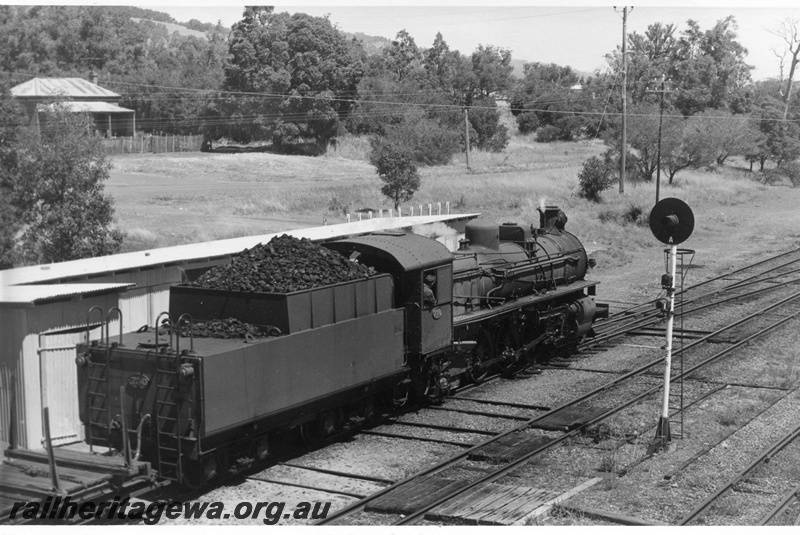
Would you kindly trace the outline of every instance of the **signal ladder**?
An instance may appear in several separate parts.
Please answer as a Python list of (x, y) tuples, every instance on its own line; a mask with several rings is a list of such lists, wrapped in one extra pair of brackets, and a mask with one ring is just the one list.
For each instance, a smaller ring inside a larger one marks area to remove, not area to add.
[[(677, 375), (677, 380), (671, 382), (671, 387), (669, 395), (669, 410), (670, 430), (672, 438), (684, 438), (684, 409), (685, 405), (684, 392), (684, 318), (683, 314), (684, 296), (684, 280), (686, 273), (694, 258), (695, 251), (690, 249), (677, 249), (676, 253), (679, 259), (679, 271), (680, 283), (679, 302), (675, 303), (674, 308), (679, 315), (680, 348), (678, 361), (673, 363), (673, 375)], [(684, 260), (686, 256), (690, 257), (687, 264)], [(665, 260), (668, 254), (665, 249)]]

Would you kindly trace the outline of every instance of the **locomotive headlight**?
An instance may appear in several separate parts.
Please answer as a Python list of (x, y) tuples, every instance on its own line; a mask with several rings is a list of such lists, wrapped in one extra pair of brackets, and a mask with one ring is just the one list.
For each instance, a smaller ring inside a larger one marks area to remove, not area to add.
[(89, 362), (89, 355), (84, 353), (81, 353), (76, 356), (75, 361), (77, 366), (81, 368), (85, 368), (88, 366)]

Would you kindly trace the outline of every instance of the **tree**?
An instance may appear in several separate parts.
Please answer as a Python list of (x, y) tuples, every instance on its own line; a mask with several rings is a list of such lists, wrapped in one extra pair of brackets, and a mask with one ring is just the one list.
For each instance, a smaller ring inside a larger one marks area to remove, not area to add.
[(103, 193), (103, 182), (108, 178), (110, 166), (99, 138), (90, 135), (93, 123), (91, 117), (66, 111), (62, 105), (55, 103), (40, 115), (40, 131), (26, 128), (12, 145), (13, 159), (10, 167), (4, 169), (3, 181), (9, 196), (9, 202), (16, 212), (20, 226), (14, 244), (14, 256), (23, 263), (49, 263), (112, 254), (119, 251), (123, 236), (121, 232), (113, 227), (113, 200)]
[(247, 94), (237, 96), (236, 102), (241, 104), (241, 116), (253, 130), (241, 134), (241, 138), (257, 138), (271, 135), (273, 143), (279, 146), (303, 140), (313, 140), (320, 152), (324, 151), (328, 143), (337, 133), (340, 119), (351, 112), (357, 95), (357, 85), (364, 72), (364, 53), (357, 41), (350, 41), (325, 18), (303, 14), (273, 13), (271, 8), (247, 7), (242, 20), (234, 24), (229, 40), (229, 56), (224, 65), (224, 89)]
[(744, 115), (734, 115), (724, 110), (708, 110), (693, 117), (696, 121), (697, 128), (701, 131), (701, 141), (712, 144), (712, 149), (716, 163), (722, 166), (731, 155), (745, 155), (751, 150), (756, 141), (751, 123), (751, 117)]
[(759, 94), (754, 107), (753, 116), (758, 119), (759, 129), (763, 136), (757, 155), (762, 171), (766, 160), (771, 159), (778, 165), (784, 162), (791, 161), (800, 156), (800, 127), (793, 121), (784, 121), (782, 117), (784, 107), (782, 102), (774, 96), (769, 94)]
[(676, 29), (673, 24), (662, 25), (660, 22), (648, 26), (644, 35), (633, 32), (628, 36), (628, 63), (627, 67), (628, 83), (631, 93), (631, 102), (633, 105), (653, 99), (648, 91), (652, 87), (653, 81), (658, 79), (667, 72), (674, 60), (677, 48)]
[(675, 176), (679, 171), (690, 168), (695, 169), (711, 165), (715, 160), (720, 143), (718, 139), (710, 137), (707, 130), (703, 128), (704, 124), (704, 118), (696, 116), (681, 120), (676, 132), (680, 137), (678, 142), (666, 150), (662, 147), (662, 155), (663, 165), (669, 180), (669, 184), (672, 184)]
[[(474, 93), (470, 98), (488, 97), (497, 92), (502, 92), (510, 89), (513, 83), (512, 74), (514, 68), (510, 65), (511, 59), (511, 51), (500, 47), (479, 45), (478, 49), (472, 53), (472, 67), (476, 80)], [(471, 105), (471, 100), (466, 103)]]
[(683, 115), (692, 115), (710, 108), (726, 108), (733, 112), (744, 112), (747, 106), (747, 87), (751, 80), (750, 73), (752, 66), (746, 64), (744, 59), (748, 51), (737, 40), (735, 17), (730, 16), (717, 22), (714, 27), (703, 32), (696, 21), (690, 20), (687, 23), (689, 27), (678, 41), (672, 64), (668, 73), (675, 87), (675, 105)]
[(785, 61), (788, 55), (789, 71), (786, 80), (786, 87), (785, 92), (781, 86), (781, 95), (785, 104), (783, 119), (787, 119), (794, 76), (800, 57), (800, 32), (797, 19), (789, 16), (782, 24), (780, 29), (773, 32), (781, 37), (784, 41), (786, 45), (781, 53), (775, 52), (780, 60), (780, 81), (783, 86), (784, 77), (783, 77)]
[(476, 107), (470, 109), (469, 113), (470, 133), (470, 142), (472, 147), (493, 152), (501, 152), (507, 145), (509, 141), (508, 128), (504, 125), (500, 124), (500, 113), (497, 108), (495, 100), (489, 96), (475, 103)]
[(419, 68), (422, 55), (413, 38), (404, 28), (397, 33), (395, 40), (391, 42), (391, 45), (383, 50), (386, 69), (396, 75), (398, 80), (401, 81), (408, 77), (412, 72)]
[(376, 168), (377, 173), (384, 184), (381, 188), (381, 193), (392, 200), (396, 210), (401, 203), (411, 199), (420, 186), (420, 180), (414, 160), (411, 154), (403, 148), (385, 143), (375, 143), (369, 160)]
[[(626, 167), (632, 166), (635, 171), (632, 176), (640, 180), (649, 181), (653, 180), (658, 167), (659, 127), (659, 107), (654, 104), (640, 104), (629, 108), (627, 139), (632, 151), (626, 155)], [(668, 155), (678, 150), (680, 146), (683, 133), (682, 119), (672, 108), (667, 108), (664, 113), (661, 137), (661, 155), (663, 164)], [(618, 150), (620, 146), (620, 133), (618, 128), (608, 129), (603, 139), (612, 150)]]
[[(663, 74), (670, 78), (673, 94), (673, 104), (685, 117), (710, 109), (726, 109), (734, 113), (746, 113), (749, 105), (750, 67), (745, 61), (748, 50), (737, 41), (736, 24), (735, 18), (731, 16), (718, 21), (711, 29), (703, 31), (697, 22), (692, 20), (687, 21), (687, 29), (675, 38), (675, 27), (671, 25), (651, 24), (645, 34), (631, 33), (628, 38), (628, 82), (629, 94), (632, 104), (653, 102), (658, 97), (652, 91), (656, 80)], [(617, 72), (621, 70), (621, 51), (618, 49), (606, 57), (612, 71)]]
[(16, 147), (20, 136), (26, 123), (25, 112), (19, 104), (11, 98), (9, 87), (5, 84), (0, 83), (0, 269), (12, 268), (15, 263), (14, 253), (16, 238), (21, 226), (16, 207), (11, 203), (14, 181), (12, 170), (17, 167), (17, 155)]
[(511, 98), (511, 108), (521, 133), (529, 133), (543, 126), (543, 130), (537, 134), (537, 141), (574, 140), (586, 132), (596, 132), (602, 129), (597, 118), (600, 113), (599, 107), (605, 104), (605, 100), (592, 98), (592, 90), (588, 87), (581, 91), (572, 93), (571, 87), (579, 82), (580, 78), (569, 66), (563, 67), (556, 64), (537, 63), (524, 64), (524, 78), (520, 81)]
[(455, 59), (454, 55), (450, 50), (440, 31), (436, 36), (432, 47), (424, 53), (423, 62), (423, 68), (425, 69), (432, 81), (434, 86), (444, 90), (448, 90), (452, 88), (453, 78), (455, 71)]

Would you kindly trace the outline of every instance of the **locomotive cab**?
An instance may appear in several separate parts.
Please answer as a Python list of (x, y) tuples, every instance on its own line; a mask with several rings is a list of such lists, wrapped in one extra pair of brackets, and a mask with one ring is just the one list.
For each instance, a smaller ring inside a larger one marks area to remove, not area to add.
[(441, 243), (414, 234), (394, 233), (376, 233), (369, 235), (326, 243), (325, 246), (378, 271), (391, 274), (394, 280), (396, 306), (405, 308), (406, 319), (405, 345), (409, 355), (428, 355), (450, 350), (452, 343), (452, 302), (453, 256)]

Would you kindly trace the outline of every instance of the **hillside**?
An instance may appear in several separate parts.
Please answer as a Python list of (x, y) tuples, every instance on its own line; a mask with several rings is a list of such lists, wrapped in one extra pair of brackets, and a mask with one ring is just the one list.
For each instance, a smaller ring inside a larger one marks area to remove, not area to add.
[(170, 35), (176, 32), (182, 36), (192, 36), (201, 39), (207, 39), (207, 36), (205, 32), (190, 29), (180, 24), (171, 23), (153, 20), (154, 19), (145, 19), (133, 17), (129, 19), (135, 22), (140, 22), (145, 20), (163, 26), (168, 31)]

